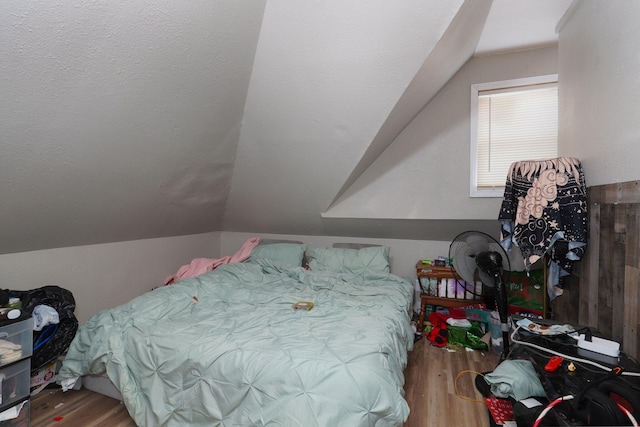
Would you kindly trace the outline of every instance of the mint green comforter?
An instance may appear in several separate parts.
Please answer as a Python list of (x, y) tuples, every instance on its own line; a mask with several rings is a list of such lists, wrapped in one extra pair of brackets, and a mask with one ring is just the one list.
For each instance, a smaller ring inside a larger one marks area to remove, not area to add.
[[(409, 316), (413, 291), (410, 282), (393, 275), (351, 275), (308, 271), (301, 268), (288, 269), (265, 259), (259, 259), (249, 262), (224, 265), (210, 273), (151, 291), (121, 306), (98, 313), (79, 329), (60, 370), (58, 380), (105, 371), (119, 390), (132, 417), (139, 426), (401, 426), (408, 416), (409, 409), (403, 395), (403, 371), (413, 339)], [(312, 300), (316, 306), (310, 311), (294, 311), (291, 304), (301, 300)]]

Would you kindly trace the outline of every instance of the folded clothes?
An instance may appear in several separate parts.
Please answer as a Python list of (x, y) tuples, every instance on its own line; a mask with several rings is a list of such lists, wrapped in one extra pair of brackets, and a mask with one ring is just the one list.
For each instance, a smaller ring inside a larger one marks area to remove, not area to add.
[(491, 391), (496, 397), (505, 398), (511, 397), (518, 401), (530, 397), (545, 397), (546, 394), (542, 385), (531, 362), (527, 360), (505, 360), (498, 365), (494, 371), (485, 375), (484, 379), (490, 386)]
[(22, 345), (18, 344), (5, 340), (0, 339), (0, 363), (5, 364), (18, 360), (22, 358)]
[(0, 339), (0, 352), (1, 354), (3, 349), (7, 349), (12, 350), (20, 349), (23, 347), (19, 344), (17, 344), (10, 341)]
[(22, 357), (22, 351), (20, 350), (15, 350), (8, 353), (5, 353), (1, 354), (0, 361), (3, 364), (7, 364), (17, 360), (20, 360)]

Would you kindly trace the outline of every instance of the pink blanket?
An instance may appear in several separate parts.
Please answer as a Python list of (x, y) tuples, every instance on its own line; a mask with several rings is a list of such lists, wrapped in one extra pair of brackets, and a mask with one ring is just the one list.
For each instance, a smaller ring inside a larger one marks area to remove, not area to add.
[(197, 276), (211, 271), (220, 265), (229, 263), (245, 261), (249, 257), (252, 251), (259, 243), (260, 239), (257, 237), (252, 237), (245, 242), (239, 251), (232, 256), (227, 256), (219, 259), (199, 258), (193, 259), (190, 264), (184, 265), (174, 274), (165, 279), (165, 286), (184, 279)]

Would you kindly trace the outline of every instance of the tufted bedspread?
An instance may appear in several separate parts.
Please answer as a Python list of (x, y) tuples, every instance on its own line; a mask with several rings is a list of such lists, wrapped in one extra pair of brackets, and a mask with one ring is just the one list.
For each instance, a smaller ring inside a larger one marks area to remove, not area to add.
[[(58, 380), (105, 372), (122, 394), (126, 406), (137, 425), (145, 426), (401, 426), (409, 413), (403, 390), (407, 351), (411, 349), (413, 338), (409, 316), (414, 288), (408, 281), (393, 275), (355, 275), (308, 271), (300, 267), (286, 268), (264, 258), (254, 261), (220, 266), (212, 272), (151, 291), (121, 306), (98, 313), (79, 329), (59, 373)], [(301, 300), (312, 300), (315, 305), (311, 311), (293, 311), (292, 304)]]

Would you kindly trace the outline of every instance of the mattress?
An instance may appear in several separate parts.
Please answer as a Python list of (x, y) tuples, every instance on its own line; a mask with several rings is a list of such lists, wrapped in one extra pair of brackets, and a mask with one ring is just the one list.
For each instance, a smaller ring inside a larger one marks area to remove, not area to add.
[[(300, 267), (286, 267), (265, 258), (248, 262), (223, 265), (212, 272), (151, 291), (118, 307), (98, 313), (82, 325), (70, 347), (58, 376), (58, 381), (82, 376), (106, 374), (119, 392), (134, 421), (140, 426), (211, 426), (218, 425), (265, 426), (269, 425), (326, 426), (402, 426), (409, 413), (403, 390), (407, 353), (414, 343), (410, 322), (413, 287), (408, 280), (389, 274), (371, 273), (353, 274), (310, 271)], [(298, 301), (311, 301), (315, 304), (310, 311), (291, 309)]]

